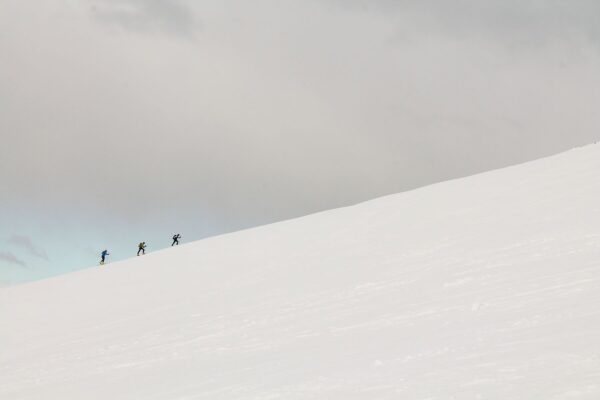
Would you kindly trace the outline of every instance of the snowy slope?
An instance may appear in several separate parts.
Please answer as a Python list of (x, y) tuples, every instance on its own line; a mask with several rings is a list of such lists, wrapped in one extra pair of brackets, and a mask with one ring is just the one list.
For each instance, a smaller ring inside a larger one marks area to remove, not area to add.
[(0, 399), (56, 399), (67, 400), (158, 399), (498, 399), (507, 400), (600, 399), (600, 146), (589, 146), (546, 159), (290, 221), (231, 234), (52, 279), (0, 290)]

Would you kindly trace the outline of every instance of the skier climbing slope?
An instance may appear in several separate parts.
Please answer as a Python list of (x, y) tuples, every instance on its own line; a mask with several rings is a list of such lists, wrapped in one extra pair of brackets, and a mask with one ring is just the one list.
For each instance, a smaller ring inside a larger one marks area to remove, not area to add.
[(143, 256), (145, 254), (146, 244), (145, 242), (140, 242), (138, 246), (138, 250), (137, 255), (138, 256), (140, 255), (140, 251), (141, 252)]
[(107, 250), (103, 250), (101, 254), (101, 259), (100, 264), (103, 265), (105, 264), (105, 260), (108, 255), (110, 255)]

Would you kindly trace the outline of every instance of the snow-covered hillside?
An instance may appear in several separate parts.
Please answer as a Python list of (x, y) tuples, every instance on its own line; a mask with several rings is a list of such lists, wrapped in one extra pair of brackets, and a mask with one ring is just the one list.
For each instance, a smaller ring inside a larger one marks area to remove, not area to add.
[(458, 399), (511, 400), (600, 399), (600, 146), (589, 146), (546, 159), (277, 224), (231, 234), (52, 279), (0, 290), (0, 399), (114, 400), (233, 399)]

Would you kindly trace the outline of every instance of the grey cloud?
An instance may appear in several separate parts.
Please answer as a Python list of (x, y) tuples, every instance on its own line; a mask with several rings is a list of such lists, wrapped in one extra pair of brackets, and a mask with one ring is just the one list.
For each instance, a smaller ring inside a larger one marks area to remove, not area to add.
[(12, 235), (7, 241), (7, 243), (20, 247), (24, 249), (31, 255), (44, 260), (49, 261), (49, 259), (45, 251), (41, 248), (33, 243), (30, 237), (19, 235)]
[(95, 2), (92, 11), (93, 16), (97, 21), (108, 24), (114, 24), (132, 31), (138, 31), (142, 32), (153, 31), (160, 31), (173, 33), (192, 37), (197, 27), (197, 23), (193, 16), (192, 10), (182, 1), (178, 0), (102, 0)]
[(13, 253), (9, 252), (0, 251), (0, 261), (3, 261), (12, 264), (18, 265), (22, 267), (27, 267), (27, 264), (23, 261), (15, 256)]
[[(600, 26), (597, 22), (600, 17), (600, 2), (593, 0), (581, 0), (574, 2), (555, 0), (538, 1), (534, 0), (498, 0), (494, 1), (462, 0), (449, 1), (441, 0), (401, 1), (391, 0), (332, 0), (341, 7), (353, 9), (359, 12), (372, 11), (386, 13), (388, 18), (394, 18), (398, 21), (401, 33), (407, 34), (406, 27), (418, 34), (437, 34), (479, 40), (486, 38), (516, 46), (539, 46), (555, 40), (575, 40), (585, 38), (600, 47)], [(416, 22), (420, 27), (413, 27), (409, 22)]]

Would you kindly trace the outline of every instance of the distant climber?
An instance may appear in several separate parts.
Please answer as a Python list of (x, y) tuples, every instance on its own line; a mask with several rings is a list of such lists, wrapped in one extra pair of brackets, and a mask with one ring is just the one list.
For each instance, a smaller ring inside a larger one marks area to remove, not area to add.
[(140, 254), (141, 251), (143, 256), (145, 254), (145, 250), (146, 246), (145, 242), (141, 242), (140, 244), (139, 242), (137, 256), (141, 255)]
[(110, 255), (107, 250), (103, 250), (101, 254), (101, 258), (100, 265), (104, 265), (106, 257), (106, 256)]
[(172, 245), (170, 246), (179, 245), (179, 239), (181, 238), (180, 234), (177, 234), (172, 237), (173, 241)]

